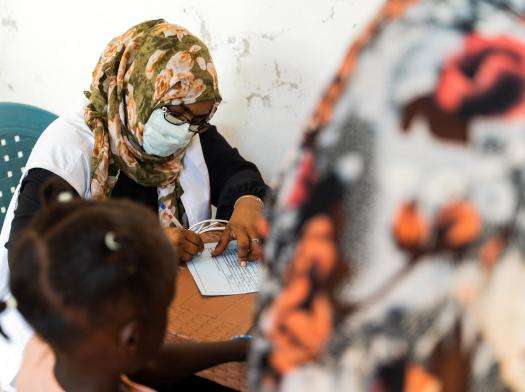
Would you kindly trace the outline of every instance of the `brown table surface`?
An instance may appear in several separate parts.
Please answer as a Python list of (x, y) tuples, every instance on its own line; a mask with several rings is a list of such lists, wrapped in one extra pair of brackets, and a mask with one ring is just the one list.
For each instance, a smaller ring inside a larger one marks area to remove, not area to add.
[[(186, 265), (179, 268), (176, 285), (176, 296), (169, 309), (167, 341), (218, 341), (229, 340), (233, 336), (245, 334), (252, 327), (256, 294), (205, 297), (201, 295)], [(246, 370), (245, 363), (229, 363), (201, 371), (198, 375), (233, 389), (246, 391)], [(203, 238), (204, 242), (217, 242), (219, 233), (204, 233)]]

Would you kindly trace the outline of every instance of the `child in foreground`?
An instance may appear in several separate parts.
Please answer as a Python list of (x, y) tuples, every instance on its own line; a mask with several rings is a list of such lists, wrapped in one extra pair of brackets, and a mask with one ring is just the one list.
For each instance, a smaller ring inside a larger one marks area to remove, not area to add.
[(240, 361), (245, 358), (246, 342), (242, 340), (197, 344), (163, 344), (167, 322), (167, 311), (174, 294), (177, 259), (176, 251), (165, 236), (155, 215), (145, 208), (131, 202), (91, 202), (74, 199), (72, 194), (61, 190), (58, 182), (46, 185), (42, 193), (43, 201), (46, 205), (15, 243), (11, 280), (11, 290), (18, 303), (18, 309), (35, 331), (35, 335), (26, 347), (23, 363), (18, 378), (18, 391), (151, 391), (150, 387), (175, 382), (205, 368), (229, 361)]

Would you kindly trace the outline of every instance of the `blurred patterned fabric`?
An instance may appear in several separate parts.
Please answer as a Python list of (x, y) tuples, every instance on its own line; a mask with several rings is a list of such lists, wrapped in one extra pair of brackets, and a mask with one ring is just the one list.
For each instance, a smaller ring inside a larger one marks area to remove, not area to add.
[(268, 215), (270, 228), (266, 248), (267, 271), (261, 294), (255, 337), (250, 362), (250, 383), (255, 391), (480, 391), (525, 390), (525, 49), (524, 0), (389, 0), (353, 45), (311, 118), (292, 164), (285, 171)]

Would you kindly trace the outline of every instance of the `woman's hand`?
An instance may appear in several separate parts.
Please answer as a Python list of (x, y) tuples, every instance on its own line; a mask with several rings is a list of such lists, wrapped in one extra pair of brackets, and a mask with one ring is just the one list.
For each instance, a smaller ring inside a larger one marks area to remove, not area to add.
[(238, 256), (240, 262), (243, 267), (247, 264), (248, 259), (254, 260), (261, 259), (262, 255), (260, 240), (257, 229), (257, 224), (262, 217), (263, 204), (257, 197), (240, 197), (237, 201), (232, 215), (228, 224), (222, 234), (218, 244), (212, 254), (214, 256), (221, 254), (227, 247), (230, 241), (235, 239), (237, 240)]
[(204, 243), (198, 234), (183, 228), (166, 228), (165, 230), (166, 234), (172, 243), (177, 249), (182, 261), (186, 262), (190, 260), (194, 256), (199, 253), (203, 251), (204, 247)]

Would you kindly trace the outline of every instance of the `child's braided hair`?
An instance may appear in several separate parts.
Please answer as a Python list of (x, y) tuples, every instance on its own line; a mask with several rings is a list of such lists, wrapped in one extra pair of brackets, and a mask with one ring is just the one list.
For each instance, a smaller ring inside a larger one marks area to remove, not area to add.
[[(41, 194), (44, 207), (35, 217), (29, 227), (18, 235), (10, 249), (11, 270), (10, 283), (11, 291), (18, 304), (18, 309), (31, 326), (51, 345), (58, 348), (65, 348), (74, 343), (88, 331), (114, 318), (122, 306), (131, 307), (138, 318), (146, 322), (153, 304), (168, 304), (173, 295), (176, 260), (175, 250), (164, 235), (156, 216), (147, 209), (133, 202), (121, 201), (94, 202), (74, 198), (60, 182), (52, 181), (44, 185)], [(0, 311), (7, 306), (0, 304)]]

